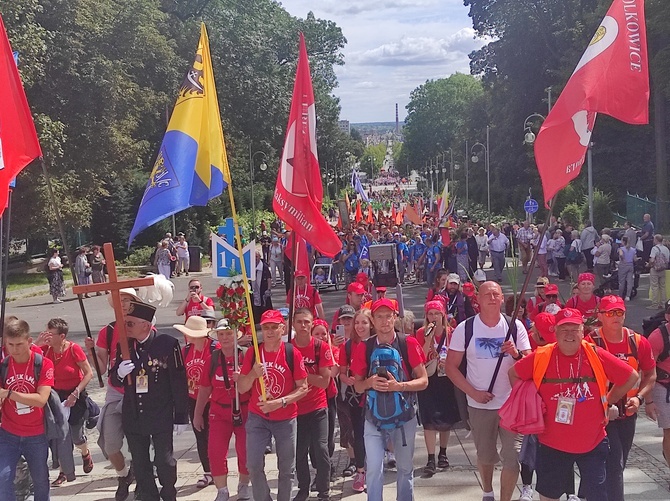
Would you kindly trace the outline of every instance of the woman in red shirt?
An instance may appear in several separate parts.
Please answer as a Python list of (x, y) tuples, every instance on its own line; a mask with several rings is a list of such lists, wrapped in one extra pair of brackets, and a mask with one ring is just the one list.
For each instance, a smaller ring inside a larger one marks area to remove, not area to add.
[[(205, 429), (205, 422), (209, 421), (208, 448), (218, 453), (210, 455), (210, 465), (214, 483), (218, 490), (217, 499), (228, 499), (229, 495), (227, 483), (228, 469), (227, 455), (231, 438), (234, 433), (239, 476), (239, 482), (237, 490), (239, 500), (248, 500), (251, 496), (249, 485), (249, 474), (246, 464), (246, 436), (245, 425), (248, 414), (249, 391), (239, 395), (240, 411), (234, 414), (235, 390), (240, 367), (244, 358), (244, 352), (240, 347), (235, 354), (235, 336), (241, 337), (241, 332), (236, 333), (230, 326), (227, 319), (223, 319), (218, 322), (215, 332), (221, 349), (216, 351), (205, 361), (200, 379), (200, 385), (193, 417), (193, 428), (201, 432)], [(209, 409), (208, 416), (203, 415)]]
[(581, 273), (578, 278), (577, 286), (578, 293), (569, 299), (565, 304), (565, 308), (573, 308), (579, 310), (583, 316), (587, 325), (587, 332), (597, 319), (597, 312), (600, 298), (593, 293), (595, 280), (595, 275), (591, 273)]
[(68, 434), (65, 439), (57, 444), (57, 454), (60, 465), (60, 472), (57, 478), (51, 485), (56, 487), (76, 479), (73, 452), (73, 444), (81, 451), (84, 473), (90, 473), (93, 468), (93, 463), (84, 432), (84, 425), (87, 408), (87, 398), (86, 387), (93, 376), (91, 368), (83, 349), (77, 344), (66, 339), (69, 329), (67, 322), (60, 318), (53, 318), (48, 322), (46, 331), (41, 333), (36, 344), (40, 345), (46, 358), (52, 361), (54, 366), (54, 387), (64, 405), (70, 411), (68, 420), (69, 426)]

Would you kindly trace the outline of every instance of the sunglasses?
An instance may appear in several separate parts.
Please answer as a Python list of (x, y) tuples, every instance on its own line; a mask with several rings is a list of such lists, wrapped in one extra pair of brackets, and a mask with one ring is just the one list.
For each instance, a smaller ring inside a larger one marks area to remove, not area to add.
[(616, 316), (617, 317), (623, 317), (626, 313), (622, 310), (609, 310), (611, 311), (606, 311), (602, 313), (607, 317), (611, 318)]
[(202, 287), (198, 286), (191, 286), (190, 285), (189, 290), (194, 291), (196, 291), (200, 289)]
[(550, 294), (552, 295), (547, 294), (546, 297), (549, 298), (557, 298), (558, 296), (559, 295)]

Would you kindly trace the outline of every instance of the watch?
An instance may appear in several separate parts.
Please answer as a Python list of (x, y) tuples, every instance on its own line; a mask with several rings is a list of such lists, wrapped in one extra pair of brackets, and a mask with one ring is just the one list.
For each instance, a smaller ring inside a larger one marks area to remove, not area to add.
[(282, 405), (282, 408), (286, 408), (287, 406), (287, 401), (285, 397), (282, 397), (281, 401)]
[(645, 402), (645, 398), (638, 394), (636, 397), (639, 401), (641, 407)]

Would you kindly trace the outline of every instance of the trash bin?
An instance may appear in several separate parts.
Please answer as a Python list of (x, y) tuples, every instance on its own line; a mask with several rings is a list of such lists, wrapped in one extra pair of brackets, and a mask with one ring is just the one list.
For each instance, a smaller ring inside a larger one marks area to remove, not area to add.
[(189, 265), (189, 272), (202, 272), (202, 261), (201, 257), (202, 247), (200, 246), (193, 246), (189, 245), (188, 249), (190, 258)]

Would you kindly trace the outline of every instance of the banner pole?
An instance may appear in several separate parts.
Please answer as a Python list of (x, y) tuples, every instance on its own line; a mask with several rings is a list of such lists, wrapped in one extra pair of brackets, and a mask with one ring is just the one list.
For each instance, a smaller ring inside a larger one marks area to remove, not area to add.
[(292, 278), (292, 288), (291, 301), (289, 305), (288, 323), (287, 327), (288, 331), (287, 335), (290, 343), (292, 337), (293, 317), (295, 306), (296, 290), (295, 273), (299, 270), (297, 260), (299, 255), (298, 248), (298, 243), (296, 237), (295, 232), (292, 228), (291, 232), (292, 244), (293, 242), (291, 259), (292, 263), (294, 276)]

